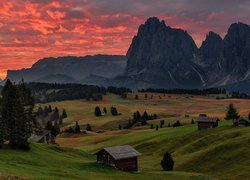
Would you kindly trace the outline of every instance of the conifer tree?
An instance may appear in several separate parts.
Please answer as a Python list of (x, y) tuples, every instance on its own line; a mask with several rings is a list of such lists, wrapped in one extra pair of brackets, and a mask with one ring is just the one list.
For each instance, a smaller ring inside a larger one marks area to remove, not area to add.
[(48, 108), (48, 113), (51, 113), (52, 112), (52, 108), (50, 104)]
[(92, 129), (90, 125), (91, 124), (87, 124), (86, 129), (88, 131), (92, 131)]
[(172, 157), (170, 153), (168, 152), (167, 151), (164, 155), (164, 156), (161, 162), (161, 165), (164, 171), (172, 171), (174, 166), (174, 162)]
[(229, 104), (229, 106), (228, 106), (225, 119), (228, 120), (234, 120), (239, 118), (240, 117), (238, 113), (236, 108), (235, 108), (233, 104)]
[(16, 117), (17, 117), (15, 113), (14, 115), (15, 109), (14, 105), (16, 100), (15, 93), (17, 93), (12, 90), (14, 90), (12, 82), (8, 79), (2, 91), (2, 106), (1, 111), (3, 126), (3, 131), (4, 139), (9, 140), (10, 137), (12, 132), (12, 128), (14, 127)]
[(101, 111), (99, 107), (97, 105), (95, 108), (95, 116), (98, 116), (96, 117), (101, 116)]
[(63, 119), (68, 117), (67, 114), (66, 110), (64, 109), (63, 108), (62, 117)]
[(80, 133), (81, 132), (80, 129), (80, 125), (79, 127), (78, 121), (76, 121), (75, 128), (75, 133)]
[(107, 110), (105, 106), (103, 109), (103, 111), (106, 115), (107, 114)]

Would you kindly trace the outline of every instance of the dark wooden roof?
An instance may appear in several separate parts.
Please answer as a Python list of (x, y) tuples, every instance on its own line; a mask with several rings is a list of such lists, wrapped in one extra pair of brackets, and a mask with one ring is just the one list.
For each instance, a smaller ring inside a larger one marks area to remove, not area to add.
[(115, 160), (131, 158), (140, 156), (142, 154), (140, 153), (132, 147), (129, 145), (125, 145), (123, 146), (107, 147), (95, 153), (96, 154), (97, 154), (104, 150), (105, 151), (111, 155)]
[(213, 117), (199, 117), (197, 120), (197, 122), (211, 122), (215, 123), (215, 122), (219, 121), (219, 118)]

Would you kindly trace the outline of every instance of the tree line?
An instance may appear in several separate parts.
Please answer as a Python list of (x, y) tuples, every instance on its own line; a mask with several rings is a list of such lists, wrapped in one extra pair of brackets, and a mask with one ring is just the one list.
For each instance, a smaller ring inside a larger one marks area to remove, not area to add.
[(55, 84), (45, 83), (27, 83), (27, 86), (31, 89), (35, 99), (36, 104), (37, 103), (44, 103), (58, 101), (68, 100), (85, 99), (88, 101), (91, 100), (98, 101), (102, 100), (102, 96), (106, 94), (106, 89), (103, 87), (96, 86), (92, 85), (70, 84), (61, 84), (53, 83)]
[(153, 93), (157, 93), (174, 94), (187, 94), (196, 95), (200, 95), (204, 96), (212, 94), (226, 94), (226, 90), (225, 89), (217, 88), (200, 89), (166, 89), (162, 88), (158, 89), (148, 88), (146, 89), (138, 89), (138, 92), (147, 93), (145, 92)]

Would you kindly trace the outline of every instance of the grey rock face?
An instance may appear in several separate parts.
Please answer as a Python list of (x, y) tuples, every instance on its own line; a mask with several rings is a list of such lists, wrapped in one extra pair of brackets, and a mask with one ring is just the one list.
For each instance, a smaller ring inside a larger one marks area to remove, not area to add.
[(171, 87), (182, 87), (189, 86), (195, 87), (202, 86), (202, 81), (200, 73), (202, 73), (197, 65), (192, 62), (193, 57), (197, 50), (197, 48), (192, 38), (186, 31), (179, 29), (174, 29), (170, 27), (166, 26), (164, 21), (161, 21), (157, 18), (153, 17), (148, 19), (145, 23), (139, 27), (138, 34), (134, 37), (131, 45), (127, 53), (127, 59), (128, 57), (127, 66), (125, 72), (126, 75), (146, 81), (150, 81), (154, 80), (158, 84), (167, 85)]
[(158, 87), (177, 88), (211, 87), (222, 86), (233, 83), (236, 83), (250, 78), (250, 30), (249, 25), (241, 23), (236, 23), (231, 25), (225, 38), (223, 39), (217, 34), (210, 31), (199, 50), (196, 46), (191, 36), (185, 31), (178, 29), (174, 29), (165, 25), (164, 21), (161, 21), (157, 18), (153, 17), (148, 19), (145, 23), (139, 27), (138, 34), (134, 37), (131, 45), (127, 53), (127, 57), (128, 59), (125, 74), (130, 79), (145, 81)]

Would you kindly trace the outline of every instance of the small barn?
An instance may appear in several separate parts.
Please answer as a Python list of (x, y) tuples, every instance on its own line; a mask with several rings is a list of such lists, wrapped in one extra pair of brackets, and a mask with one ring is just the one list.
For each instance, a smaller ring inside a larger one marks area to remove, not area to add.
[(102, 163), (107, 165), (115, 167), (120, 170), (125, 171), (138, 171), (138, 156), (142, 155), (132, 147), (129, 145), (123, 145), (125, 146), (106, 147), (95, 153), (95, 154), (97, 157), (97, 161), (98, 163)]
[(42, 143), (53, 144), (54, 142), (54, 138), (52, 134), (51, 135), (51, 131), (47, 130), (42, 131), (41, 133), (37, 134), (33, 134), (30, 138), (31, 141), (38, 143)]
[(208, 117), (200, 116), (197, 120), (198, 130), (203, 130), (213, 128), (218, 127), (218, 122), (221, 121), (217, 118), (213, 117)]

